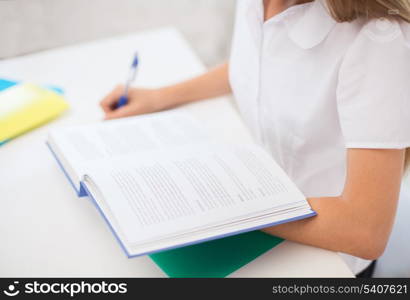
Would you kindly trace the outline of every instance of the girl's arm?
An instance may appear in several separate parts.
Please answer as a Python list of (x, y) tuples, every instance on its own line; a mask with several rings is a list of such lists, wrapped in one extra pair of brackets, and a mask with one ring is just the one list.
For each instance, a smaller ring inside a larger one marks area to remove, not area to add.
[(344, 189), (342, 195), (337, 197), (308, 198), (309, 203), (318, 215), (315, 217), (272, 227), (264, 229), (264, 232), (290, 240), (335, 251), (342, 252), (367, 259), (373, 260), (377, 258), (383, 253), (394, 221), (403, 171), (404, 157), (404, 150), (362, 149), (348, 149), (347, 160), (347, 175)]
[(187, 103), (223, 95), (231, 92), (228, 75), (228, 64), (226, 63), (211, 70), (204, 74), (190, 80), (170, 86), (158, 89), (145, 89), (133, 88), (129, 90), (129, 100), (127, 105), (115, 110), (115, 106), (123, 92), (124, 86), (118, 86), (101, 101), (101, 106), (105, 113), (105, 118), (110, 119), (124, 117), (134, 115), (154, 112), (170, 108)]

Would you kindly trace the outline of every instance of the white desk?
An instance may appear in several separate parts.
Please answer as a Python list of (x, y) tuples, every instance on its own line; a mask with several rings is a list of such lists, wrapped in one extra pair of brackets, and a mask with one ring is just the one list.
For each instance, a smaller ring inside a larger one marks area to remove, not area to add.
[[(28, 276), (84, 276), (161, 277), (166, 275), (147, 257), (127, 259), (95, 208), (87, 198), (77, 198), (74, 192), (44, 144), (48, 130), (55, 127), (101, 120), (102, 114), (97, 105), (100, 99), (118, 82), (123, 81), (133, 53), (137, 48), (140, 53), (142, 62), (137, 84), (152, 87), (175, 82), (203, 72), (204, 67), (178, 32), (172, 29), (162, 29), (157, 31), (125, 36), (37, 53), (0, 62), (0, 77), (19, 78), (40, 83), (54, 84), (64, 88), (72, 109), (61, 118), (12, 141), (0, 148), (0, 276)], [(339, 256), (335, 253), (290, 242), (285, 242), (236, 272), (231, 276), (252, 277), (293, 277), (317, 277), (322, 276), (349, 277), (353, 276)], [(219, 137), (231, 141), (242, 140), (248, 135), (227, 97), (198, 103), (181, 109), (189, 111), (202, 121), (211, 132), (218, 132)]]

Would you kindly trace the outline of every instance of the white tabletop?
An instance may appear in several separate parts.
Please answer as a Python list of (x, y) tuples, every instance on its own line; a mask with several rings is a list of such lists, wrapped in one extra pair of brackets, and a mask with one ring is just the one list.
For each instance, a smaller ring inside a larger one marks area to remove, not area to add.
[[(52, 128), (101, 120), (102, 114), (97, 103), (116, 83), (124, 81), (134, 51), (138, 49), (141, 57), (141, 66), (138, 78), (138, 86), (153, 87), (172, 83), (191, 77), (204, 71), (204, 67), (180, 34), (171, 28), (135, 34), (61, 48), (7, 60), (0, 61), (0, 78), (22, 79), (42, 84), (53, 84), (63, 88), (72, 109), (62, 117), (44, 126), (26, 134), (0, 147), (0, 277), (24, 276), (31, 277), (73, 276), (112, 277), (162, 277), (166, 275), (147, 257), (128, 259), (122, 251), (92, 203), (85, 198), (78, 198), (45, 146), (46, 133)], [(349, 277), (353, 275), (337, 253), (286, 241), (237, 271), (231, 276), (250, 277)], [(198, 103), (181, 108), (201, 120), (210, 132), (227, 141), (242, 141), (250, 137), (228, 98), (219, 98)]]

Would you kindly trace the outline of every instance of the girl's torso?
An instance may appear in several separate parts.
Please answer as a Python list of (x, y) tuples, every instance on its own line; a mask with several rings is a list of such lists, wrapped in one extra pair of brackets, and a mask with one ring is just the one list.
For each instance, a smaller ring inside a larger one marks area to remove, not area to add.
[[(360, 94), (360, 98), (371, 98), (371, 93), (378, 93), (377, 88), (372, 92), (364, 80), (364, 72), (371, 71), (360, 61), (366, 61), (366, 49), (372, 41), (380, 48), (398, 44), (394, 51), (399, 56), (402, 50), (401, 43), (408, 26), (403, 28), (399, 23), (382, 20), (369, 23), (359, 20), (349, 23), (338, 23), (329, 15), (323, 0), (294, 6), (264, 22), (264, 13), (263, 0), (239, 0), (237, 10), (237, 15), (230, 62), (230, 81), (237, 104), (244, 120), (256, 138), (273, 156), (306, 197), (340, 196), (344, 186), (346, 169), (346, 147), (374, 147), (379, 134), (373, 127), (378, 126), (374, 118), (383, 118), (382, 107), (374, 106), (376, 111), (362, 116), (360, 109), (366, 110), (371, 103), (358, 101), (358, 105), (349, 103), (350, 99), (356, 99), (354, 93), (360, 88), (368, 89)], [(374, 57), (390, 49), (377, 51)], [(382, 136), (381, 142), (391, 143)], [(358, 128), (364, 126), (369, 129)], [(387, 86), (386, 90), (391, 94)], [(392, 132), (398, 131), (392, 128)]]

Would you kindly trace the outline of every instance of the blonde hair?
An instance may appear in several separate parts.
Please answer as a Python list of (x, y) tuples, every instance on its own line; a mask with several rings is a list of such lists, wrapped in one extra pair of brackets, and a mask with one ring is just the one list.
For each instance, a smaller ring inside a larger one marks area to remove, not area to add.
[(360, 17), (370, 18), (399, 18), (407, 22), (410, 22), (410, 0), (327, 0), (327, 5), (332, 16), (337, 22), (348, 22)]
[[(361, 17), (370, 19), (375, 18), (397, 18), (410, 23), (410, 0), (326, 0), (329, 11), (333, 18), (339, 22), (349, 22)], [(405, 158), (404, 169), (410, 171), (410, 148), (407, 148), (405, 152)]]

